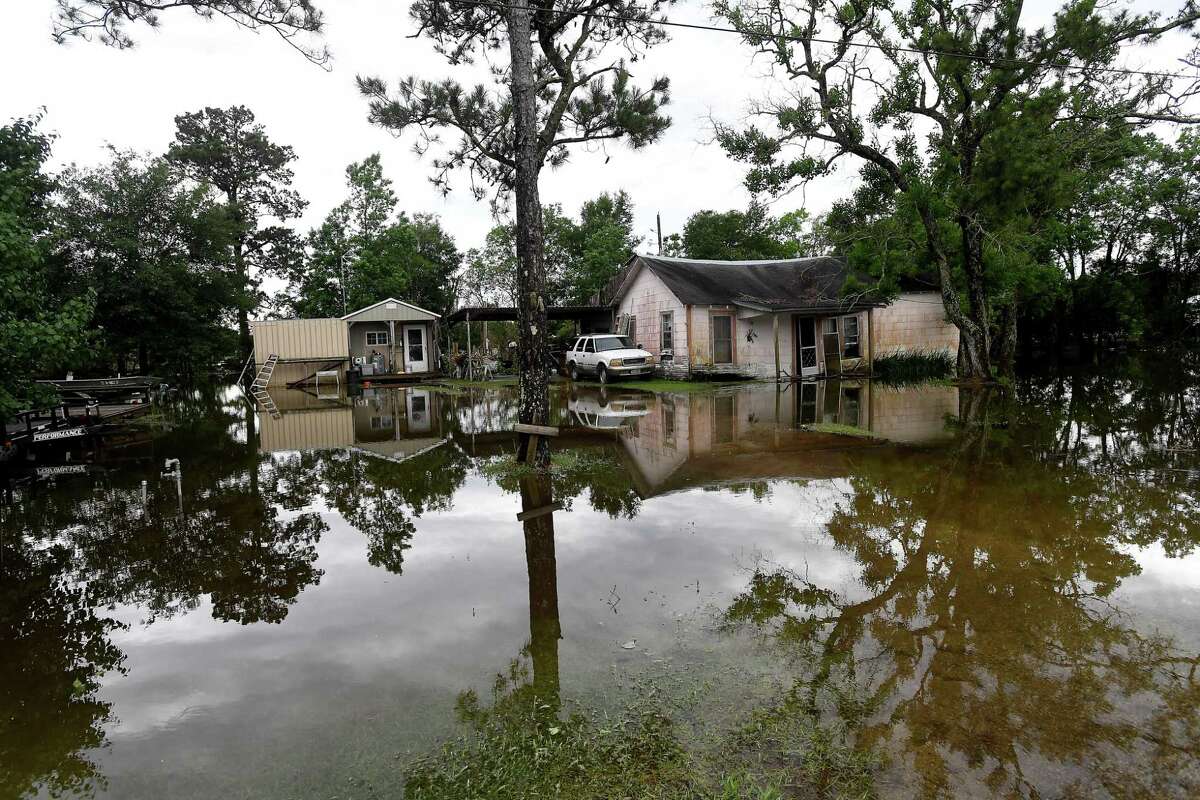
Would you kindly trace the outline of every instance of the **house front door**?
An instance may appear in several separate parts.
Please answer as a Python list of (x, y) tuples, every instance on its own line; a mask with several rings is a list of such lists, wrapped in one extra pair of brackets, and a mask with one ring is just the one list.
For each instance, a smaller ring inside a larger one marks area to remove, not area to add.
[(406, 367), (408, 372), (429, 372), (427, 345), (424, 325), (404, 325), (403, 330)]
[(810, 317), (797, 319), (798, 361), (799, 372), (802, 377), (813, 376), (819, 374), (815, 320)]

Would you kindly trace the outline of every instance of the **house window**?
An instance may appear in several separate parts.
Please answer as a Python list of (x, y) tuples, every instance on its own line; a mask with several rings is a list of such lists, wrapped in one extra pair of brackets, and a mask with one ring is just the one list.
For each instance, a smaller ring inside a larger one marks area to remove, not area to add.
[(637, 317), (631, 314), (628, 318), (628, 325), (627, 334), (631, 342), (634, 346), (638, 346), (638, 340)]
[(664, 352), (673, 352), (673, 311), (661, 312), (660, 333), (660, 354)]
[(388, 343), (388, 333), (385, 331), (368, 331), (365, 335), (365, 343), (367, 347), (376, 346), (386, 346)]
[(713, 364), (733, 364), (733, 318), (729, 315), (716, 315), (711, 318), (712, 327), (713, 359)]
[(860, 358), (859, 324), (859, 320), (857, 316), (847, 316), (842, 318), (843, 324), (843, 358)]
[(838, 335), (838, 320), (835, 318), (828, 318), (824, 320), (824, 333), (828, 335), (830, 334), (834, 335)]

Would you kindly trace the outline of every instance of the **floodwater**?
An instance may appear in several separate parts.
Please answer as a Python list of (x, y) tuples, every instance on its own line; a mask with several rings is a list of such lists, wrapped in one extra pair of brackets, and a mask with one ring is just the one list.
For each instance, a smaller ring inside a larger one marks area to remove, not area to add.
[(503, 470), (516, 412), (513, 390), (371, 389), (359, 398), (276, 392), (277, 414), (249, 409), (234, 389), (182, 396), (142, 430), (92, 455), (16, 477), (0, 516), (0, 797), (256, 798), (397, 796), (406, 761), (459, 731), (454, 702), (467, 689), (486, 697), (496, 675), (519, 660), (554, 701), (604, 704), (631, 685), (628, 676), (706, 681), (695, 720), (749, 715), (801, 661), (807, 686), (849, 681), (870, 713), (856, 723), (856, 742), (883, 754), (875, 782), (882, 797), (1195, 797), (1200, 790), (1200, 388), (1177, 369), (1078, 373), (1024, 379), (1009, 395), (938, 385), (891, 387), (854, 382), (740, 386), (687, 395), (559, 385), (554, 397), (555, 467), (549, 480)]

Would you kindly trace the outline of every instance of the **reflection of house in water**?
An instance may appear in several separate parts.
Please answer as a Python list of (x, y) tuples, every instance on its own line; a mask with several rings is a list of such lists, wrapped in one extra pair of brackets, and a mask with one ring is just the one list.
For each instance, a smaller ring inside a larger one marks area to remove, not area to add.
[(445, 442), (437, 392), (427, 388), (405, 387), (363, 390), (361, 396), (341, 397), (337, 401), (322, 400), (307, 392), (294, 389), (272, 394), (280, 413), (278, 418), (264, 411), (259, 414), (259, 447), (264, 452), (323, 449), (356, 449), (388, 459), (402, 460)]
[[(689, 486), (783, 478), (816, 478), (848, 475), (855, 450), (891, 443), (906, 445), (933, 445), (951, 438), (948, 420), (958, 413), (958, 389), (951, 386), (882, 387), (867, 381), (827, 381), (795, 384), (781, 388), (758, 386), (715, 393), (640, 395), (643, 409), (633, 420), (628, 412), (617, 416), (623, 448), (630, 460), (643, 494), (655, 494)], [(586, 405), (603, 410), (610, 402), (598, 397)], [(857, 429), (870, 436), (846, 436), (848, 428)], [(584, 415), (577, 424), (587, 424), (591, 417)], [(627, 397), (620, 407), (631, 408)]]

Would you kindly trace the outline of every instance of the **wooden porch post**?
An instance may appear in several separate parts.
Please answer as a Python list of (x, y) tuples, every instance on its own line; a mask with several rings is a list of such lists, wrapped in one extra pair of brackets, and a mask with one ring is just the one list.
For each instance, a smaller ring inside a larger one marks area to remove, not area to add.
[(389, 334), (389, 348), (388, 371), (391, 372), (395, 372), (395, 325), (394, 320), (388, 320)]
[(468, 365), (468, 380), (473, 380), (473, 365), (471, 335), (471, 326), (469, 312), (465, 318), (467, 330)]
[(775, 377), (777, 384), (780, 380), (781, 372), (780, 343), (778, 313), (774, 313), (773, 318), (774, 352), (775, 366)]

